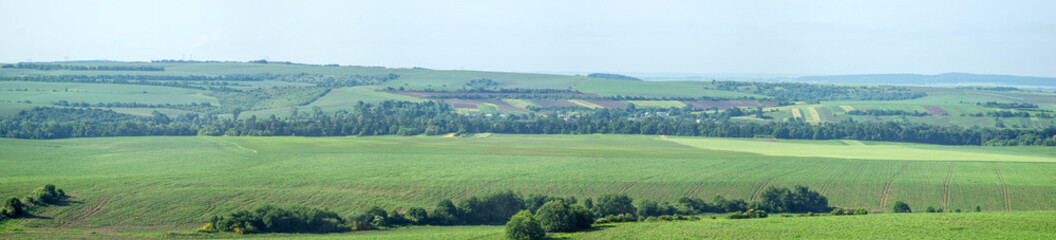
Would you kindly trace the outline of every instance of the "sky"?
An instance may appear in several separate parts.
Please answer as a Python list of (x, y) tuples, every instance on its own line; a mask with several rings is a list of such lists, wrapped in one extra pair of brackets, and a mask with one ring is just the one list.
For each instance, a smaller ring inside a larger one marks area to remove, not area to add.
[(1051, 14), (1056, 8), (1056, 1), (945, 1), (895, 0), (873, 1), (546, 1), (208, 1), (18, 1), (0, 0), (0, 62), (83, 60), (147, 61), (157, 59), (244, 61), (259, 59), (305, 63), (526, 72), (750, 73), (822, 75), (837, 74), (904, 73), (932, 74), (958, 72), (1056, 77), (1056, 18)]

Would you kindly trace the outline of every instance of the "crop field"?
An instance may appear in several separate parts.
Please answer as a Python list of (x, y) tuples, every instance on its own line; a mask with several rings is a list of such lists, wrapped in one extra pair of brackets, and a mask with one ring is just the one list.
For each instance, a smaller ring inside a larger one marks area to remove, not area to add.
[(807, 217), (784, 218), (773, 215), (765, 219), (733, 220), (712, 220), (673, 222), (654, 222), (600, 225), (603, 230), (571, 234), (570, 239), (636, 239), (640, 236), (649, 236), (656, 239), (855, 239), (984, 239), (992, 238), (1011, 239), (1050, 239), (1056, 237), (1056, 212), (978, 213), (893, 214), (855, 216)]
[[(479, 138), (427, 137), (304, 138), (300, 137), (134, 137), (87, 139), (40, 140), (0, 139), (0, 163), (9, 166), (0, 178), (0, 195), (23, 195), (42, 184), (51, 183), (64, 187), (76, 203), (50, 208), (37, 214), (46, 218), (21, 220), (17, 226), (34, 228), (75, 229), (117, 233), (184, 231), (200, 226), (210, 216), (270, 204), (302, 204), (325, 208), (350, 215), (373, 204), (388, 208), (416, 206), (429, 207), (439, 199), (458, 199), (476, 194), (511, 189), (522, 192), (574, 196), (581, 199), (607, 193), (625, 193), (637, 198), (671, 201), (683, 196), (710, 197), (715, 195), (752, 200), (766, 186), (805, 185), (824, 193), (835, 206), (887, 211), (894, 201), (904, 201), (919, 209), (928, 206), (971, 209), (978, 205), (985, 211), (1053, 210), (1056, 181), (1056, 152), (1030, 148), (962, 147), (864, 142), (852, 147), (841, 141), (813, 141), (771, 142), (751, 139), (671, 138), (666, 140), (653, 136), (597, 135), (483, 135)], [(814, 150), (796, 152), (809, 144)]]
[[(151, 104), (169, 103), (174, 104), (207, 103), (218, 104), (216, 98), (205, 95), (206, 91), (168, 87), (110, 84), (62, 83), (34, 82), (0, 81), (0, 101), (30, 101), (34, 103), (46, 105), (56, 101), (65, 100), (69, 102), (86, 102), (90, 103), (109, 102), (135, 102)], [(20, 88), (24, 91), (16, 91)]]
[[(787, 218), (774, 215), (765, 219), (683, 221), (603, 224), (595, 226), (594, 230), (576, 233), (550, 233), (550, 237), (561, 239), (768, 239), (776, 238), (797, 239), (856, 239), (865, 237), (883, 239), (975, 239), (999, 236), (1004, 239), (1050, 239), (1056, 236), (1056, 212), (1050, 211), (1033, 212), (1002, 212), (914, 214), (817, 217), (795, 217)], [(504, 239), (503, 226), (485, 226), (417, 226), (386, 230), (332, 234), (299, 235), (295, 234), (264, 234), (257, 236), (220, 235), (212, 237), (246, 239), (477, 239)], [(62, 233), (39, 231), (11, 224), (0, 225), (0, 231), (9, 230), (8, 238), (63, 239), (72, 237), (143, 238), (166, 238), (196, 236), (187, 234), (156, 233), (150, 234), (120, 234), (73, 230)]]

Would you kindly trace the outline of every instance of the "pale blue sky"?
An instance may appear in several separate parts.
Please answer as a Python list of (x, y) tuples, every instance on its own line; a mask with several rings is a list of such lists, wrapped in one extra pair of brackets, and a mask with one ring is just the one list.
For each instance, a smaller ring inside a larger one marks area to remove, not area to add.
[(789, 74), (923, 73), (964, 72), (1056, 77), (1056, 1), (922, 1), (918, 0), (854, 1), (382, 1), (0, 1), (0, 62), (77, 60), (90, 59), (129, 60), (174, 59), (192, 55), (196, 60), (254, 60), (267, 56), (272, 60), (311, 63), (506, 71), (605, 72), (781, 73)]

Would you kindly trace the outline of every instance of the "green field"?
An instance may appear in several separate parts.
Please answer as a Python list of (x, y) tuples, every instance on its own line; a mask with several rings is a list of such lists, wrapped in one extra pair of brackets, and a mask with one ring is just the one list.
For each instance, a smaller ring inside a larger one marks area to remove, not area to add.
[[(488, 79), (496, 83), (495, 88), (566, 89), (609, 97), (630, 96), (653, 98), (675, 97), (688, 98), (710, 97), (715, 98), (740, 98), (745, 97), (764, 99), (770, 96), (717, 90), (712, 82), (704, 81), (642, 81), (606, 79), (564, 75), (470, 71), (347, 66), (321, 66), (290, 64), (266, 64), (233, 62), (203, 63), (87, 62), (72, 65), (144, 65), (165, 67), (165, 71), (72, 71), (64, 70), (48, 71), (8, 68), (0, 69), (0, 76), (37, 75), (135, 75), (220, 76), (232, 74), (314, 74), (327, 76), (354, 75), (370, 76), (396, 74), (398, 78), (373, 86), (343, 87), (333, 88), (330, 93), (308, 104), (276, 102), (263, 109), (247, 106), (246, 116), (266, 117), (273, 115), (280, 117), (288, 116), (293, 108), (310, 109), (317, 106), (326, 111), (350, 110), (357, 101), (374, 102), (389, 100), (404, 101), (421, 101), (426, 100), (374, 90), (389, 88), (403, 88), (409, 91), (433, 90), (450, 91), (463, 89), (471, 80)], [(800, 109), (805, 121), (812, 123), (852, 121), (861, 122), (882, 122), (889, 121), (965, 127), (995, 127), (999, 121), (1008, 128), (1037, 129), (1056, 126), (1056, 118), (1043, 118), (1005, 117), (997, 120), (993, 117), (974, 117), (961, 115), (1003, 110), (978, 106), (977, 102), (1019, 102), (1037, 104), (1041, 111), (1056, 111), (1056, 94), (1032, 91), (989, 91), (965, 89), (912, 87), (914, 91), (924, 91), (928, 95), (919, 99), (892, 101), (825, 101), (780, 107), (766, 115), (774, 121), (784, 121), (793, 116), (789, 109)], [(57, 83), (6, 81), (0, 83), (0, 117), (36, 106), (45, 106), (57, 101), (100, 103), (98, 102), (130, 102), (156, 104), (183, 104), (208, 102), (214, 105), (220, 104), (210, 91), (170, 87), (113, 84)], [(862, 110), (876, 109), (914, 111), (925, 111), (925, 106), (942, 108), (950, 114), (922, 117), (888, 116), (849, 116), (841, 106)], [(307, 83), (269, 81), (242, 81), (232, 88), (246, 90), (284, 86), (313, 86)], [(685, 105), (680, 102), (657, 100), (625, 101), (644, 107), (676, 107)], [(142, 115), (157, 110), (170, 115), (184, 113), (170, 109), (114, 109), (120, 112)], [(516, 107), (528, 106), (515, 99), (508, 99)], [(29, 91), (12, 91), (16, 89), (25, 89)], [(486, 105), (484, 111), (492, 111)]]
[[(843, 146), (844, 142), (824, 141), (797, 141), (779, 144), (753, 140), (694, 138), (663, 139), (655, 136), (593, 135), (489, 135), (478, 138), (426, 137), (305, 138), (301, 137), (136, 137), (41, 140), (0, 139), (0, 163), (7, 167), (0, 179), (0, 195), (24, 195), (44, 183), (55, 183), (71, 194), (76, 202), (67, 206), (50, 207), (37, 215), (49, 218), (19, 220), (18, 227), (83, 230), (116, 233), (186, 232), (204, 223), (209, 216), (270, 204), (300, 204), (327, 208), (349, 216), (373, 204), (390, 208), (417, 206), (430, 207), (440, 199), (457, 199), (482, 193), (511, 189), (522, 192), (575, 196), (581, 199), (616, 192), (662, 201), (672, 201), (683, 196), (710, 198), (714, 195), (750, 199), (766, 186), (806, 185), (825, 194), (835, 206), (887, 211), (897, 199), (916, 207), (933, 206), (968, 210), (979, 206), (985, 211), (1054, 210), (1056, 162), (1056, 152), (1042, 148), (952, 147), (927, 145), (867, 143), (860, 146)], [(836, 157), (825, 153), (765, 154), (775, 150), (797, 149), (806, 146), (856, 148), (877, 153)], [(952, 151), (977, 152), (992, 159), (928, 157)], [(740, 148), (707, 148), (720, 143)], [(885, 152), (914, 152), (910, 157)]]

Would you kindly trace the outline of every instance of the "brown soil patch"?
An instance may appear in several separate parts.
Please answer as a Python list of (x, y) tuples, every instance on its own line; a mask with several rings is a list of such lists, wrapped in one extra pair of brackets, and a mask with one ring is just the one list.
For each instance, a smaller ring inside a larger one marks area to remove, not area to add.
[(939, 106), (924, 106), (924, 107), (927, 111), (933, 115), (939, 115), (948, 114), (949, 112), (943, 108)]

